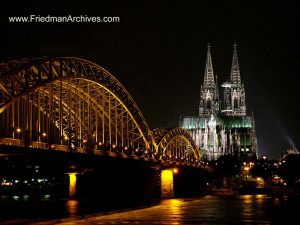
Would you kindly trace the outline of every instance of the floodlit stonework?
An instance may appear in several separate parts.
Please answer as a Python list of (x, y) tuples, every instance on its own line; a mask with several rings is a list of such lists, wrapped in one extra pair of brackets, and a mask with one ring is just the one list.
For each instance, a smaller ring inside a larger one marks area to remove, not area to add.
[(201, 85), (199, 111), (199, 116), (186, 117), (180, 118), (179, 127), (188, 129), (192, 133), (194, 140), (200, 149), (204, 150), (206, 159), (213, 160), (218, 159), (221, 155), (230, 154), (238, 155), (240, 157), (251, 157), (256, 156), (257, 148), (257, 143), (255, 129), (255, 123), (253, 115), (247, 117), (246, 109), (245, 88), (241, 79), (237, 53), (237, 46), (234, 44), (233, 56), (231, 70), (230, 79), (221, 85), (224, 89), (223, 94), (223, 105), (219, 93), (217, 79), (218, 78), (214, 75), (212, 63), (210, 45), (208, 47), (207, 57), (203, 85)]

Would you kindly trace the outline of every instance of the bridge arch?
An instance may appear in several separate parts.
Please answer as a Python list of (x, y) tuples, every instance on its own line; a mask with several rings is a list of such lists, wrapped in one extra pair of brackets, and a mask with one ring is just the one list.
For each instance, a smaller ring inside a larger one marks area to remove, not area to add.
[[(31, 107), (39, 108), (43, 112), (48, 112), (49, 115), (54, 115), (51, 119), (59, 130), (59, 142), (62, 144), (73, 137), (67, 133), (77, 129), (76, 124), (79, 120), (78, 128), (84, 131), (80, 138), (82, 142), (88, 142), (89, 136), (94, 135), (100, 140), (99, 135), (95, 131), (101, 128), (96, 126), (97, 121), (106, 120), (110, 127), (101, 127), (102, 137), (107, 131), (110, 137), (109, 144), (117, 146), (118, 132), (121, 125), (126, 125), (126, 135), (130, 136), (126, 144), (138, 147), (142, 144), (149, 151), (151, 141), (150, 130), (142, 114), (133, 99), (119, 81), (110, 73), (98, 65), (82, 59), (67, 57), (60, 58), (49, 58), (33, 60), (28, 63), (20, 64), (2, 74), (0, 80), (0, 113), (6, 112), (6, 118), (10, 117), (11, 124), (8, 124), (8, 128), (12, 130), (7, 132), (14, 134), (14, 129), (20, 130), (20, 124), (16, 125), (16, 117), (20, 117), (20, 115), (12, 115), (13, 108), (21, 107), (25, 112), (29, 118), (22, 130), (26, 129), (30, 131), (31, 137), (34, 124), (28, 120), (35, 119)], [(41, 130), (41, 121), (38, 122), (37, 142), (43, 134), (47, 135), (50, 131)], [(45, 114), (38, 112), (39, 119)], [(105, 144), (104, 137), (101, 142), (97, 140), (98, 143)], [(26, 123), (18, 118), (19, 123)], [(125, 127), (122, 134), (125, 135)], [(115, 131), (114, 138), (111, 137)], [(115, 143), (111, 140), (115, 138)], [(56, 128), (52, 128), (54, 132)]]
[(161, 133), (156, 136), (157, 140), (158, 146), (156, 154), (162, 159), (165, 159), (175, 161), (181, 161), (196, 162), (201, 159), (201, 155), (200, 151), (196, 145), (189, 131), (185, 129), (181, 128), (174, 128), (172, 129), (163, 129), (156, 133)]
[[(100, 148), (152, 157), (158, 156), (162, 159), (171, 154), (171, 159), (175, 161), (180, 160), (177, 155), (184, 155), (183, 160), (199, 160), (199, 152), (188, 131), (180, 128), (171, 129), (162, 136), (157, 136), (150, 129), (140, 110), (128, 92), (114, 76), (99, 65), (83, 59), (71, 57), (58, 57), (15, 61), (0, 65), (0, 119), (5, 128), (0, 131), (0, 138), (11, 138), (19, 141), (18, 145), (48, 148), (52, 147), (67, 150), (79, 150), (91, 148)], [(177, 145), (185, 147), (180, 149)]]

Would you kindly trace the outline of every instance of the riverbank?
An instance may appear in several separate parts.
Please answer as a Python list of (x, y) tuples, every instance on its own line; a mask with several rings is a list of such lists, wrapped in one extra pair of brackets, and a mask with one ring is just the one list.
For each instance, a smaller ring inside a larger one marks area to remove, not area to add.
[(216, 195), (236, 195), (234, 196), (241, 195), (255, 195), (260, 194), (272, 196), (300, 196), (300, 189), (284, 188), (256, 188), (243, 187), (239, 188), (212, 188), (208, 190), (206, 190), (205, 194)]

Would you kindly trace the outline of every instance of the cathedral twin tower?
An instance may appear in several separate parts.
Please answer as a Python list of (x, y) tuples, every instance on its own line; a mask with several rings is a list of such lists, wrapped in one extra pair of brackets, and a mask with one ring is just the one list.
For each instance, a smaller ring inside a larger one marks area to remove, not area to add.
[(230, 76), (229, 80), (220, 85), (224, 88), (223, 97), (223, 105), (219, 93), (217, 78), (214, 74), (212, 63), (210, 48), (210, 44), (208, 46), (206, 64), (205, 68), (203, 85), (201, 85), (199, 111), (199, 116), (187, 116), (180, 119), (179, 123), (179, 127), (187, 129), (191, 132), (194, 140), (207, 159), (212, 160), (218, 159), (221, 155), (231, 154), (240, 157), (256, 157), (257, 145), (255, 127), (255, 122), (253, 116), (247, 116), (246, 110), (245, 91), (244, 85), (241, 80), (240, 72), (237, 53), (237, 46), (234, 44), (232, 63)]
[(204, 117), (210, 117), (211, 114), (220, 114), (221, 112), (228, 116), (246, 116), (245, 91), (244, 85), (241, 81), (240, 72), (237, 53), (236, 44), (234, 44), (234, 49), (232, 63), (230, 78), (229, 82), (222, 83), (222, 87), (224, 87), (224, 103), (222, 106), (221, 102), (218, 89), (217, 77), (214, 74), (213, 69), (210, 48), (210, 44), (208, 47), (204, 79), (203, 85), (201, 86), (200, 97), (199, 116)]

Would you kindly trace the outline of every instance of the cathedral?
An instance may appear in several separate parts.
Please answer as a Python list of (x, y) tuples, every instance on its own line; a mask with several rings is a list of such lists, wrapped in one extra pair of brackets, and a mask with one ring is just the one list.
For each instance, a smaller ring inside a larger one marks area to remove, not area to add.
[(236, 44), (234, 44), (230, 78), (220, 86), (223, 88), (223, 99), (220, 98), (217, 77), (214, 73), (212, 63), (210, 45), (208, 45), (206, 64), (203, 85), (201, 85), (200, 93), (199, 116), (193, 116), (180, 118), (179, 127), (188, 129), (191, 133), (198, 147), (204, 152), (204, 156), (209, 160), (216, 160), (221, 156), (227, 154), (232, 154), (238, 156), (239, 158), (256, 157), (257, 151), (257, 144), (255, 128), (255, 123), (253, 115), (248, 116), (246, 110), (245, 88), (241, 79), (240, 70), (238, 61), (237, 48)]

